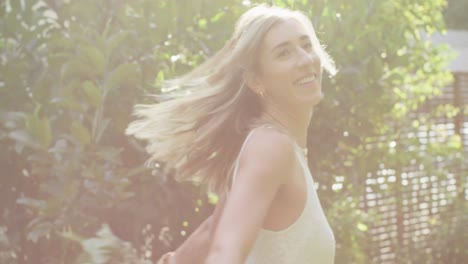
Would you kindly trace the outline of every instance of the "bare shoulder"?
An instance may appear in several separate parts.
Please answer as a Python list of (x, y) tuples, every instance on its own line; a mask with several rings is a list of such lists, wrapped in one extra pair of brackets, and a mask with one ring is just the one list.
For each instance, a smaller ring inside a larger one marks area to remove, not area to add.
[[(232, 252), (236, 251), (239, 255), (245, 257), (251, 249), (266, 218), (270, 207), (282, 186), (286, 183), (287, 177), (294, 165), (294, 142), (288, 136), (275, 129), (263, 127), (258, 127), (252, 133), (246, 142), (239, 158), (238, 168), (231, 189), (229, 193), (213, 238), (210, 252), (213, 256), (226, 254), (228, 259), (232, 259)], [(241, 257), (236, 263), (243, 262)]]
[(279, 180), (271, 183), (283, 183), (288, 173), (293, 168), (294, 162), (294, 142), (289, 136), (275, 129), (264, 127), (257, 127), (250, 138), (245, 144), (244, 149), (239, 158), (239, 171), (247, 172), (247, 174), (253, 174), (248, 177), (254, 177), (258, 180), (262, 180), (262, 178), (269, 178), (269, 180)]
[[(245, 148), (249, 152), (260, 152), (265, 153), (269, 157), (284, 156), (282, 157), (288, 156), (294, 152), (294, 143), (292, 139), (287, 135), (273, 128), (262, 127), (258, 127), (252, 133), (251, 138), (246, 144)], [(274, 151), (272, 152), (267, 152), (268, 151)]]

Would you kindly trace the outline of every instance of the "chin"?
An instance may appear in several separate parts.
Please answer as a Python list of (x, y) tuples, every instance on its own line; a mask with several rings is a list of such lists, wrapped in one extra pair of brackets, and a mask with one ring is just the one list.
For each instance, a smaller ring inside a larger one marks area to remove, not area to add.
[(324, 95), (320, 90), (320, 93), (317, 99), (317, 102), (316, 100), (314, 107), (317, 103), (318, 104), (324, 99)]
[(313, 107), (317, 105), (323, 100), (324, 96), (321, 90), (316, 93), (312, 94), (307, 97), (303, 97), (302, 102), (309, 107)]

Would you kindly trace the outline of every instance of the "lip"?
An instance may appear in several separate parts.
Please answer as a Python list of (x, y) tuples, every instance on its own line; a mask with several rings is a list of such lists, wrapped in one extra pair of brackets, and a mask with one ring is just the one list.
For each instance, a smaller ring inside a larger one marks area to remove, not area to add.
[(293, 83), (296, 85), (305, 86), (307, 86), (315, 82), (316, 81), (318, 76), (317, 75), (315, 72), (313, 72), (306, 75), (302, 76), (294, 81)]

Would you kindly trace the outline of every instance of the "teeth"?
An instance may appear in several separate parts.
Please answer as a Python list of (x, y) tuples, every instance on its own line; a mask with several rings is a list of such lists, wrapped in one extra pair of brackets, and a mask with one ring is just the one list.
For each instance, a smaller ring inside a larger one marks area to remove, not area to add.
[(314, 73), (312, 76), (303, 78), (297, 81), (297, 84), (304, 84), (315, 80), (316, 79), (316, 75)]

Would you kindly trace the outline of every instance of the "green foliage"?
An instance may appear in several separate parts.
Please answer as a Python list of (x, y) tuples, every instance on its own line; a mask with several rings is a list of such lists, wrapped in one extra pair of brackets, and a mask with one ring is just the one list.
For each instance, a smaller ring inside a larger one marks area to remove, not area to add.
[(335, 238), (338, 242), (336, 250), (335, 263), (369, 263), (371, 258), (366, 254), (369, 246), (367, 242), (368, 238), (367, 236), (368, 226), (372, 224), (371, 221), (377, 218), (370, 214), (359, 209), (357, 199), (349, 196), (338, 195), (334, 197), (336, 199), (332, 207), (327, 212), (327, 217), (330, 223), (333, 227)]
[[(158, 179), (142, 166), (144, 154), (134, 142), (129, 142), (122, 132), (130, 120), (130, 113), (139, 96), (153, 89), (151, 85), (158, 71), (167, 71), (168, 60), (159, 59), (174, 53), (174, 47), (160, 46), (167, 38), (167, 28), (153, 29), (151, 24), (159, 25), (160, 14), (165, 14), (170, 7), (144, 1), (135, 1), (131, 4), (108, 1), (47, 1), (41, 4), (26, 0), (23, 6), (18, 6), (16, 0), (2, 3), (2, 42), (6, 43), (0, 54), (7, 59), (2, 65), (1, 79), (4, 83), (1, 96), (2, 168), (6, 168), (2, 182), (2, 209), (2, 222), (7, 224), (10, 250), (17, 252), (15, 259), (31, 259), (43, 263), (63, 263), (80, 255), (81, 248), (59, 236), (64, 228), (86, 237), (93, 234), (102, 223), (110, 223), (120, 236), (138, 245), (145, 239), (140, 232), (148, 224), (157, 227), (151, 231), (157, 234), (159, 227), (168, 225), (168, 217), (158, 217), (166, 211), (175, 219), (185, 216), (176, 211), (192, 205), (191, 197), (181, 195), (188, 187), (175, 187)], [(22, 20), (10, 20), (11, 16), (34, 20), (25, 26)], [(170, 209), (169, 199), (181, 203), (180, 208)], [(171, 229), (176, 230), (182, 225), (172, 224)], [(193, 222), (199, 221), (202, 216), (193, 216)], [(126, 213), (135, 217), (123, 220)], [(157, 247), (155, 254), (166, 249)], [(164, 197), (158, 201), (154, 194)]]
[[(146, 261), (179, 244), (210, 211), (217, 197), (201, 195), (193, 186), (177, 184), (161, 170), (141, 167), (145, 157), (142, 145), (123, 135), (135, 103), (147, 102), (146, 93), (160, 93), (157, 85), (163, 80), (188, 71), (219, 49), (230, 35), (236, 20), (248, 7), (247, 1), (150, 1), (146, 0), (118, 1), (11, 0), (0, 2), (0, 164), (2, 171), (0, 190), (0, 262), (11, 263), (90, 263)], [(408, 138), (407, 133), (433, 129), (433, 117), (454, 116), (459, 109), (446, 105), (416, 119), (407, 118), (451, 79), (445, 69), (446, 58), (440, 55), (443, 48), (433, 48), (421, 35), (422, 31), (444, 30), (441, 11), (445, 1), (405, 1), (326, 0), (322, 1), (273, 1), (273, 3), (305, 11), (311, 18), (320, 38), (337, 62), (340, 72), (335, 78), (325, 80), (324, 89), (326, 98), (316, 111), (310, 131), (311, 166), (315, 178), (320, 184), (320, 196), (337, 238), (337, 263), (365, 263), (369, 261), (368, 229), (377, 218), (375, 211), (364, 212), (359, 206), (367, 173), (376, 173), (385, 159), (385, 166), (399, 170), (415, 160), (424, 165), (425, 170), (441, 177), (461, 162), (461, 140), (455, 136), (440, 134), (439, 141), (428, 146), (433, 156), (418, 151), (422, 143), (415, 138)], [(438, 158), (450, 160), (452, 164), (442, 167), (432, 166)], [(456, 233), (438, 233), (437, 240), (442, 242)], [(384, 141), (374, 144), (383, 135)], [(396, 183), (389, 188), (399, 188)]]
[(84, 263), (103, 264), (107, 263), (132, 264), (144, 264), (151, 263), (150, 261), (138, 256), (138, 253), (129, 242), (123, 241), (112, 233), (108, 225), (103, 225), (97, 233), (95, 237), (84, 239), (69, 231), (62, 233), (62, 237), (79, 243), (83, 251), (83, 252), (78, 258), (76, 262), (86, 264)]

